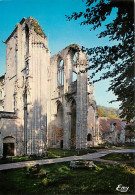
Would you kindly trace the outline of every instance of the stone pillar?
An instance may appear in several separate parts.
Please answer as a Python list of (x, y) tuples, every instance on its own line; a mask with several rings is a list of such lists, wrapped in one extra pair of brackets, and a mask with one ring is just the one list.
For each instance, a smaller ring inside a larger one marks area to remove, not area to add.
[(25, 83), (27, 90), (27, 144), (27, 153), (30, 154), (35, 154), (40, 155), (46, 152), (47, 136), (47, 101), (49, 96), (47, 92), (48, 92), (48, 78), (47, 71), (50, 65), (50, 53), (47, 47), (47, 45), (46, 40), (38, 35), (31, 29), (30, 31), (29, 42), (29, 52), (26, 56), (27, 63), (25, 64), (28, 65), (28, 72), (26, 72)]
[(66, 149), (70, 149), (70, 145), (71, 133), (71, 110), (69, 105), (66, 100), (63, 100), (63, 103), (64, 107), (63, 105), (64, 116), (63, 114), (64, 119), (63, 124), (64, 128), (64, 132), (63, 139), (64, 137), (63, 144), (63, 148)]
[(125, 143), (125, 129), (126, 121), (124, 120), (122, 120), (122, 128), (120, 136), (120, 141), (121, 143)]
[[(99, 121), (97, 116), (95, 116), (95, 141), (94, 146), (97, 146), (98, 145), (99, 133)], [(95, 110), (95, 112), (96, 112), (96, 111)]]
[(77, 80), (77, 94), (76, 111), (76, 148), (79, 149), (87, 148), (87, 73), (78, 73)]
[(23, 32), (22, 29), (22, 25), (18, 23), (17, 26), (15, 49), (16, 53), (16, 58), (15, 62), (16, 66), (16, 79), (14, 85), (14, 111), (16, 114), (18, 119), (16, 121), (16, 155), (21, 155), (25, 154), (25, 150), (24, 135), (24, 110), (23, 87), (22, 67), (22, 64), (24, 64), (24, 56), (22, 52), (22, 48), (24, 47), (22, 42), (24, 41), (22, 37)]
[[(2, 130), (0, 126), (0, 156), (4, 155), (3, 154), (3, 143), (2, 139), (1, 130)], [(0, 118), (0, 120), (1, 120), (1, 119)]]
[(114, 144), (117, 144), (117, 130), (115, 126), (114, 133)]

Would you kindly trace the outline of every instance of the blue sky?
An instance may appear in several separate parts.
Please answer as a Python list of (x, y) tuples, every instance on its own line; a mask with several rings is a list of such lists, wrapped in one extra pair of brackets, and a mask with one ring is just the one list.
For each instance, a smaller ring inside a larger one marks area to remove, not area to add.
[[(5, 63), (6, 45), (1, 41), (7, 39), (14, 29), (16, 24), (21, 21), (22, 18), (31, 16), (38, 20), (40, 24), (48, 39), (48, 46), (51, 52), (51, 55), (53, 55), (67, 46), (74, 43), (87, 47), (91, 47), (107, 45), (111, 45), (114, 43), (109, 42), (108, 38), (98, 39), (96, 35), (104, 29), (104, 23), (101, 28), (94, 31), (89, 31), (90, 27), (86, 26), (80, 26), (78, 21), (72, 21), (70, 22), (66, 21), (65, 15), (69, 15), (75, 11), (80, 11), (85, 9), (84, 3), (80, 0), (20, 0), (22, 1), (16, 0), (0, 0), (0, 16), (1, 20), (0, 25), (0, 76), (5, 73)], [(100, 105), (118, 108), (118, 103), (109, 104), (109, 100), (110, 101), (116, 98), (115, 97), (112, 92), (106, 92), (109, 86), (109, 81), (102, 81), (95, 84), (95, 98), (98, 105)], [(111, 16), (112, 21), (115, 16), (115, 9)], [(109, 20), (106, 23), (111, 21)]]

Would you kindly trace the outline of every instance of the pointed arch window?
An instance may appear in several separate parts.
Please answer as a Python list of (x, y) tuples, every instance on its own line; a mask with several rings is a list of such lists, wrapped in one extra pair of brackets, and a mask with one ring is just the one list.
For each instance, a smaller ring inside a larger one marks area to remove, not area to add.
[(72, 69), (72, 82), (75, 82), (77, 79), (77, 73), (78, 59), (78, 55), (80, 55), (76, 52), (77, 53), (74, 53), (72, 61), (73, 64)]
[(29, 29), (27, 24), (25, 27), (26, 41), (26, 55), (30, 54), (29, 53)]
[(78, 56), (77, 52), (76, 52), (73, 57), (73, 62), (77, 62)]
[(79, 57), (79, 55), (77, 51), (76, 53), (74, 53), (72, 61), (73, 61), (73, 64), (74, 68), (77, 68)]
[(64, 62), (62, 59), (58, 65), (57, 78), (57, 86), (59, 87), (64, 85)]

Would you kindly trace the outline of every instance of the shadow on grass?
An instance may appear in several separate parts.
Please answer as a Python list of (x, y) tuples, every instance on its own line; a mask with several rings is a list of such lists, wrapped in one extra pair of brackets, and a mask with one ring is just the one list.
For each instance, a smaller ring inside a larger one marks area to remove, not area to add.
[(110, 153), (112, 154), (108, 154), (105, 156), (101, 157), (101, 159), (109, 160), (122, 161), (128, 161), (135, 160), (135, 153)]
[(45, 176), (39, 173), (33, 174), (29, 174), (29, 167), (21, 169), (6, 171), (0, 171), (0, 190), (1, 194), (120, 194), (115, 190), (118, 184), (129, 187), (128, 194), (134, 194), (134, 186), (135, 168), (124, 165), (114, 165), (106, 164), (98, 162), (95, 162), (96, 166), (96, 170), (88, 169), (73, 169), (69, 168), (69, 162), (64, 163), (58, 163), (49, 165), (45, 165), (40, 167), (40, 173), (46, 171), (47, 173)]

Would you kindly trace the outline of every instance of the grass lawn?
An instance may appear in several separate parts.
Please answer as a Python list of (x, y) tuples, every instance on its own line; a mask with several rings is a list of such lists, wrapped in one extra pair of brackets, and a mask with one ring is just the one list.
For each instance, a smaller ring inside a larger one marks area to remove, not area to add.
[(5, 159), (0, 159), (0, 164), (10, 163), (19, 162), (26, 161), (35, 160), (46, 159), (57, 158), (71, 156), (75, 156), (73, 155), (77, 156), (82, 155), (89, 153), (97, 152), (97, 150), (93, 148), (92, 149), (82, 150), (71, 150), (55, 149), (47, 149), (47, 156), (43, 157), (34, 155), (30, 156), (19, 156), (9, 157)]
[(100, 158), (107, 160), (124, 161), (128, 161), (135, 160), (135, 153), (113, 153), (109, 154)]
[[(73, 169), (69, 168), (69, 162), (64, 163), (59, 163), (48, 165), (41, 166), (40, 172), (39, 170), (37, 174), (29, 173), (29, 167), (21, 169), (17, 169), (5, 171), (0, 171), (0, 194), (4, 195), (7, 194), (65, 194), (122, 194), (116, 191), (118, 184), (129, 187), (128, 194), (134, 194), (135, 168), (125, 165), (112, 165), (104, 163), (95, 162), (96, 166), (96, 170), (86, 169)], [(43, 172), (48, 171), (46, 176), (40, 173), (45, 173)]]
[(69, 156), (72, 156), (77, 155), (75, 156), (83, 155), (89, 153), (97, 152), (97, 150), (93, 148), (94, 149), (88, 149), (82, 150), (84, 149), (80, 150), (69, 150), (55, 149), (48, 149), (47, 152), (48, 158), (57, 158)]

